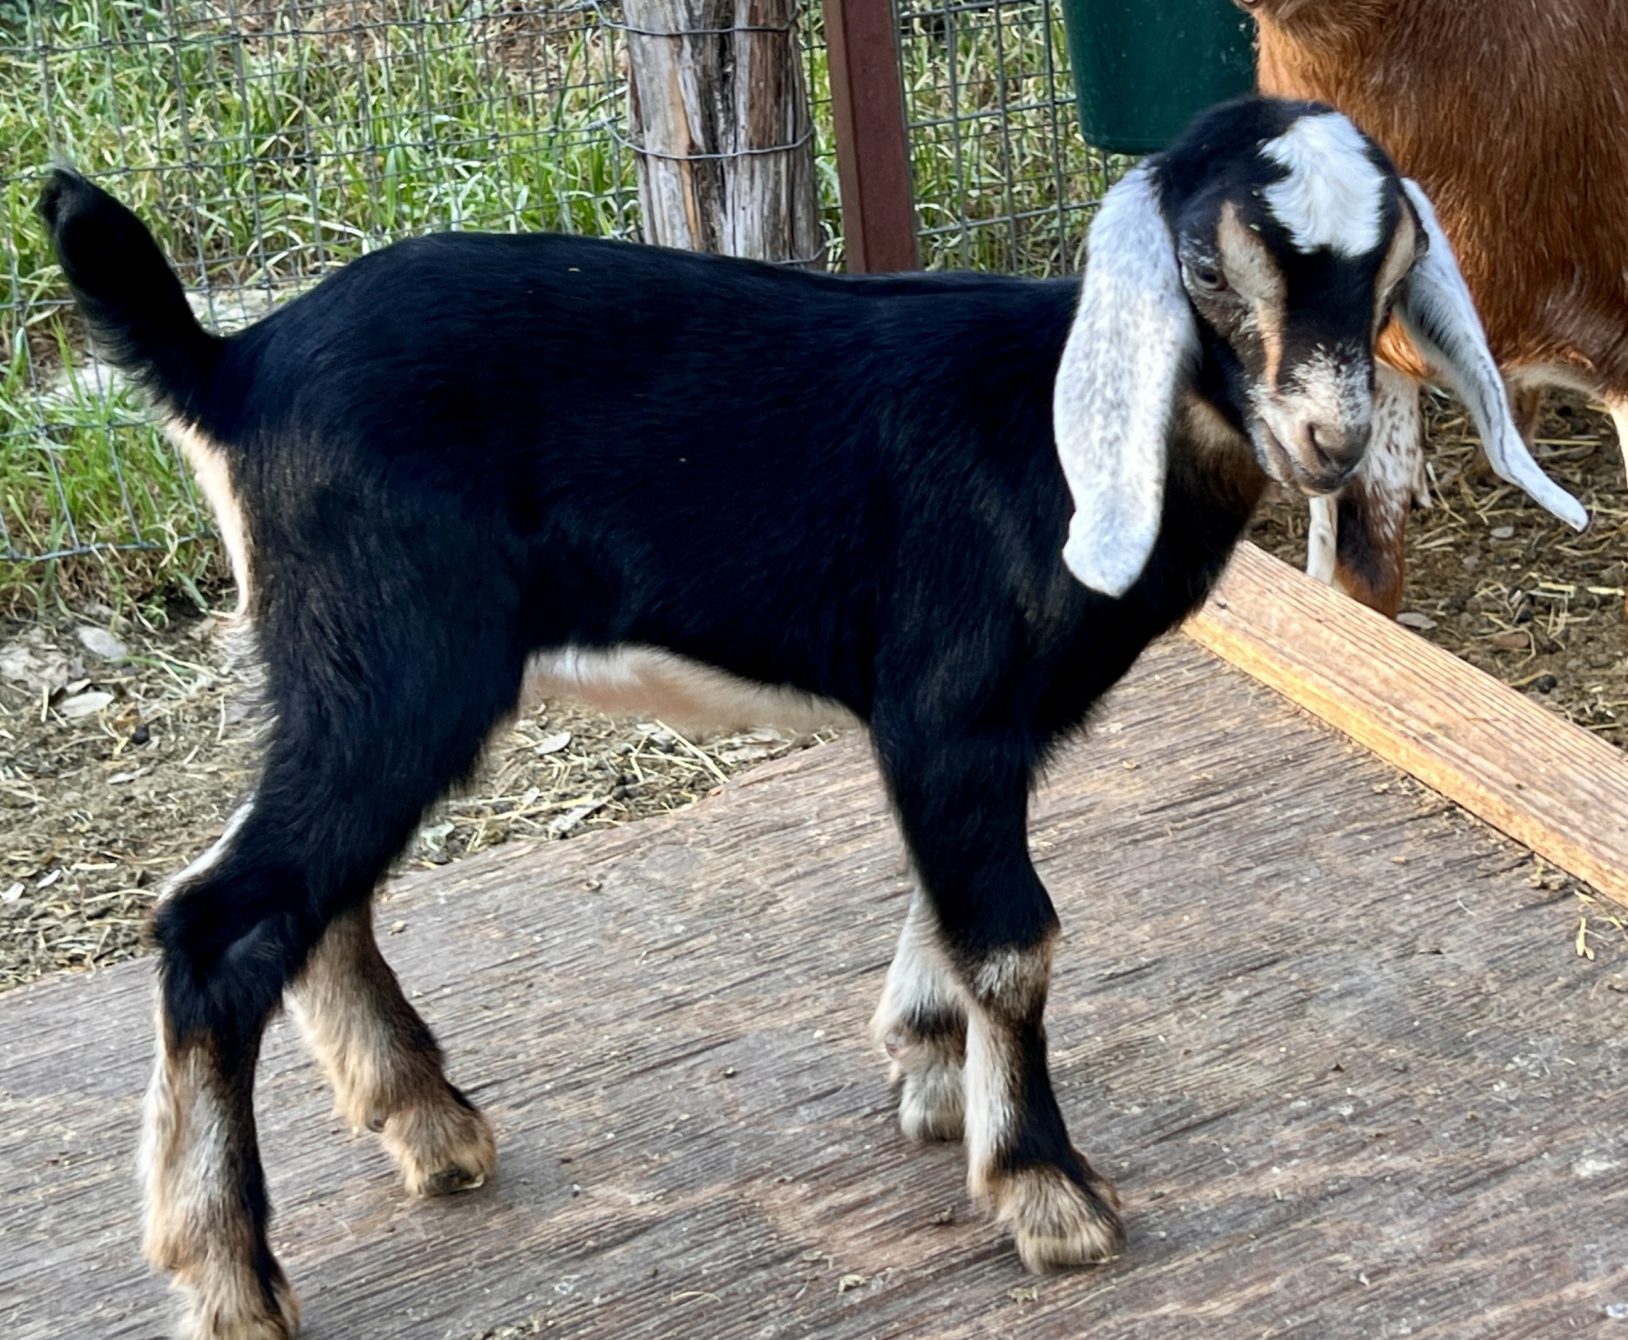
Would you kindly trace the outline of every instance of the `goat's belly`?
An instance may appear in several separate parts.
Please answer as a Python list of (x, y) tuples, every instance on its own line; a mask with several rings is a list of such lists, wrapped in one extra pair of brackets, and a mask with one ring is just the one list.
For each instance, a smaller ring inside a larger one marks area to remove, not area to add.
[(535, 654), (527, 665), (526, 698), (566, 697), (615, 716), (655, 718), (672, 725), (711, 732), (773, 726), (802, 732), (853, 719), (850, 713), (833, 701), (797, 691), (743, 679), (710, 665), (650, 646), (624, 645), (607, 649), (559, 648)]

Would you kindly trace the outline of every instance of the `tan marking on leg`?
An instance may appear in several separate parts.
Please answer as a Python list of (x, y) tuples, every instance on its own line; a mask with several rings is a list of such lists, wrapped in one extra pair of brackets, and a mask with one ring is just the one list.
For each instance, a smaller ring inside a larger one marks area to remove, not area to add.
[(980, 1003), (1001, 1013), (1018, 1016), (1043, 1007), (1048, 990), (1051, 971), (1053, 936), (1031, 948), (1002, 950), (985, 957), (973, 974), (972, 990)]
[(1000, 1175), (997, 1169), (998, 1155), (1013, 1142), (1016, 1116), (1013, 1097), (1018, 1079), (1015, 1043), (1010, 1026), (974, 1000), (969, 1000), (965, 1064), (966, 1132), (969, 1192), (980, 1203), (993, 1204)]
[(916, 1141), (960, 1139), (964, 1121), (964, 1023), (950, 1035), (924, 1036), (912, 1026), (912, 1020), (939, 1015), (965, 1019), (954, 980), (939, 944), (937, 926), (925, 896), (919, 890), (914, 894), (877, 1010), (871, 1022), (871, 1033), (891, 1058), (890, 1083), (899, 1090), (899, 1120), (905, 1136)]
[(252, 538), (248, 514), (242, 506), (231, 479), (226, 457), (218, 445), (198, 428), (181, 420), (172, 420), (166, 426), (167, 434), (185, 456), (213, 513), (230, 561), (238, 593), (237, 613), (242, 614), (249, 606), (252, 581)]
[(495, 1141), (485, 1116), (461, 1100), (444, 1075), (441, 1052), (430, 1031), (402, 993), (398, 981), (377, 948), (369, 906), (334, 919), (290, 993), (291, 1012), (335, 1089), (337, 1112), (355, 1128), (376, 1131), (401, 1168), (411, 1194), (435, 1195), (479, 1187), (496, 1167)]
[(1530, 448), (1540, 426), (1546, 388), (1542, 384), (1529, 382), (1515, 385), (1511, 389), (1511, 402), (1512, 416), (1523, 439)]
[(1117, 1215), (1121, 1202), (1110, 1182), (1092, 1175), (1089, 1194), (1056, 1168), (1042, 1167), (1004, 1174), (989, 1196), (994, 1220), (1011, 1232), (1023, 1266), (1035, 1274), (1079, 1265), (1098, 1264), (1115, 1258), (1123, 1247), (1124, 1232)]
[(999, 1156), (1009, 1147), (1015, 1134), (1021, 1080), (1017, 1036), (1020, 1021), (1034, 1018), (1043, 1008), (1049, 985), (1053, 936), (1031, 948), (1002, 950), (988, 956), (973, 969), (963, 997), (967, 1014), (966, 1073), (967, 1131), (970, 1189), (975, 1197), (988, 1199)]
[(1076, 1152), (1069, 1151), (1086, 1173), (1087, 1188), (1081, 1189), (1061, 1168), (1049, 1166), (1009, 1169), (1002, 1162), (1017, 1138), (1023, 1113), (1022, 1030), (1037, 1027), (1049, 987), (1052, 946), (1051, 939), (1035, 947), (992, 954), (974, 968), (965, 998), (968, 1017), (966, 1051), (966, 1130), (969, 1192), (1012, 1234), (1023, 1265), (1035, 1272), (1108, 1260), (1120, 1250), (1124, 1234), (1116, 1213), (1120, 1200), (1110, 1183), (1096, 1175)]
[(291, 1340), (298, 1328), (299, 1304), (280, 1268), (273, 1263), (272, 1296), (268, 1300), (255, 1267), (260, 1245), (239, 1193), (245, 1160), (257, 1158), (252, 1114), (232, 1102), (218, 1065), (204, 1046), (196, 1044), (173, 1050), (166, 1044), (161, 1020), (159, 1053), (147, 1095), (140, 1165), (145, 1188), (144, 1253), (156, 1268), (169, 1274), (188, 1300), (183, 1335), (196, 1340)]

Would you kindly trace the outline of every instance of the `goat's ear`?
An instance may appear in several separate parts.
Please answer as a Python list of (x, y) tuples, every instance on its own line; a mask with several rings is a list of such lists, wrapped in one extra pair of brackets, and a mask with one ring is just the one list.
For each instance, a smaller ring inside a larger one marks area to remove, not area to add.
[(1079, 304), (1056, 377), (1053, 402), (1054, 431), (1061, 464), (1075, 507), (1063, 553), (1064, 564), (1084, 585), (1117, 598), (1139, 577), (1156, 544), (1162, 511), (1168, 441), (1180, 380), (1197, 347), (1197, 325), (1183, 288), (1174, 240), (1160, 207), (1153, 163), (1136, 168), (1107, 194), (1089, 233), (1087, 262)]
[(1519, 487), (1553, 515), (1580, 531), (1586, 529), (1590, 518), (1580, 503), (1548, 478), (1531, 455), (1513, 419), (1507, 388), (1487, 343), (1484, 330), (1451, 247), (1422, 188), (1409, 178), (1402, 182), (1427, 244), (1408, 275), (1396, 313), (1426, 363), (1439, 373), (1470, 412), (1482, 439), (1490, 466), (1501, 478)]

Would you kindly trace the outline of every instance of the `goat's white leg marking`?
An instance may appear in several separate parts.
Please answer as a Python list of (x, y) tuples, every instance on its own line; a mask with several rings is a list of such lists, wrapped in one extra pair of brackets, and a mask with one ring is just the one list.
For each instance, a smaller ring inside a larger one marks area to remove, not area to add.
[(242, 1163), (252, 1152), (252, 1116), (234, 1110), (217, 1067), (202, 1046), (170, 1047), (160, 1011), (158, 1055), (147, 1094), (139, 1163), (145, 1194), (144, 1253), (155, 1268), (168, 1273), (189, 1302), (182, 1333), (189, 1340), (291, 1340), (299, 1325), (299, 1303), (280, 1268), (270, 1261), (270, 1298), (255, 1269), (256, 1232), (240, 1197)]
[(1306, 573), (1321, 582), (1331, 585), (1334, 581), (1337, 551), (1337, 503), (1333, 496), (1311, 498), (1309, 505), (1309, 522)]
[(1377, 371), (1373, 437), (1359, 474), (1369, 487), (1395, 502), (1396, 510), (1405, 512), (1408, 498), (1424, 485), (1422, 418), (1417, 385), (1409, 377), (1382, 365)]
[(365, 906), (334, 919), (288, 996), (295, 1019), (334, 1087), (338, 1112), (354, 1129), (376, 1131), (401, 1168), (409, 1191), (416, 1195), (438, 1195), (479, 1187), (496, 1167), (495, 1143), (488, 1121), (444, 1077), (441, 1052), (430, 1030), (402, 994), (398, 981), (376, 947), (370, 908)]
[(1116, 1255), (1122, 1242), (1118, 1195), (1110, 1183), (1098, 1176), (1075, 1150), (1068, 1149), (1083, 1175), (1083, 1187), (1054, 1163), (1013, 1163), (1014, 1147), (1024, 1123), (1054, 1123), (1061, 1132), (1061, 1114), (1025, 1110), (1034, 1088), (1024, 1067), (1034, 1063), (1021, 1043), (1024, 1028), (1037, 1028), (1049, 981), (1051, 955), (1049, 942), (1030, 949), (1003, 951), (984, 960), (973, 972), (964, 996), (967, 1013), (966, 1058), (966, 1128), (969, 1189), (975, 1198), (990, 1207), (997, 1221), (1011, 1231), (1024, 1266), (1037, 1273), (1065, 1266), (1102, 1262)]
[(1625, 472), (1628, 472), (1628, 400), (1607, 402), (1607, 406), (1618, 436), (1620, 449), (1624, 459)]
[(962, 1133), (964, 1116), (963, 1056), (965, 1044), (965, 1013), (940, 943), (937, 925), (927, 899), (919, 890), (914, 894), (871, 1028), (891, 1059), (890, 1082), (899, 1089), (899, 1119), (906, 1137), (918, 1141), (959, 1139)]

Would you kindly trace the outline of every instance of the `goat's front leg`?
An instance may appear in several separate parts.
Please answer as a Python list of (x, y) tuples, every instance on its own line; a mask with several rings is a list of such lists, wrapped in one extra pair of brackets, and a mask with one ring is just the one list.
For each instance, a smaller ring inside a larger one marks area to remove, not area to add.
[(920, 889), (914, 894), (872, 1026), (873, 1036), (883, 1045), (891, 1061), (890, 1082), (898, 1089), (900, 1123), (905, 1135), (916, 1141), (961, 1139), (964, 1120), (964, 1063), (967, 1019), (960, 988), (943, 950), (941, 937), (929, 899)]
[(402, 1171), (410, 1193), (436, 1195), (479, 1187), (496, 1166), (495, 1143), (487, 1120), (445, 1076), (441, 1051), (430, 1029), (405, 998), (395, 976), (381, 954), (373, 933), (371, 906), (364, 904), (337, 917), (330, 925), (289, 994), (295, 1018), (334, 1087), (338, 1113), (356, 1129), (377, 1132)]
[(1619, 440), (1619, 448), (1623, 457), (1625, 470), (1628, 470), (1628, 399), (1610, 398), (1606, 403)]
[[(1341, 590), (1392, 618), (1400, 611), (1404, 587), (1407, 519), (1422, 477), (1422, 422), (1418, 387), (1403, 374), (1381, 366), (1377, 376), (1372, 439), (1359, 471), (1339, 496), (1334, 531), (1334, 578)], [(1328, 540), (1314, 510), (1312, 554), (1326, 563)], [(1327, 514), (1331, 500), (1318, 499), (1315, 504)]]
[[(879, 754), (936, 923), (936, 946), (965, 1013), (965, 1118), (970, 1190), (1012, 1233), (1024, 1265), (1035, 1271), (1111, 1259), (1123, 1243), (1117, 1195), (1073, 1146), (1050, 1083), (1043, 1021), (1057, 921), (1052, 904), (1028, 857), (1026, 833), (1029, 764), (1019, 740), (948, 739), (942, 731), (878, 732)], [(928, 936), (935, 927), (918, 917), (905, 935)]]

